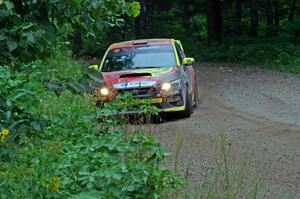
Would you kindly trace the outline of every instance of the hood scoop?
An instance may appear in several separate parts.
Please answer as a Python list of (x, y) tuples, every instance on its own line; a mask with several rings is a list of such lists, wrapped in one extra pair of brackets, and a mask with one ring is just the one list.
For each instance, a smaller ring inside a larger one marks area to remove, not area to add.
[(143, 77), (148, 76), (149, 77), (150, 76), (151, 78), (152, 74), (150, 73), (132, 73), (128, 74), (124, 74), (119, 77), (121, 78), (136, 77)]

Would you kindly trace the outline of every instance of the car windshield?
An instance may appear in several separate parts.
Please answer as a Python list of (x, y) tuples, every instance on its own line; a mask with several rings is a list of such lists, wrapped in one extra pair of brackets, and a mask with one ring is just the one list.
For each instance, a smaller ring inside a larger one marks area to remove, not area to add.
[(120, 48), (113, 49), (109, 51), (106, 57), (102, 68), (102, 72), (128, 70), (144, 68), (150, 68), (167, 67), (176, 66), (176, 61), (173, 48), (171, 45), (146, 45), (144, 46), (136, 46), (132, 47)]

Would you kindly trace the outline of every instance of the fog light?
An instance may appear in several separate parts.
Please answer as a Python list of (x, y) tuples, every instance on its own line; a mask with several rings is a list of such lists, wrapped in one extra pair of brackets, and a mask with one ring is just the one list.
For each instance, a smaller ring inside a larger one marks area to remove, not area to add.
[(101, 95), (105, 96), (109, 95), (109, 90), (108, 89), (104, 87), (104, 89), (103, 87), (100, 91)]
[(167, 91), (169, 91), (171, 88), (171, 84), (169, 83), (164, 83), (162, 86), (162, 90)]

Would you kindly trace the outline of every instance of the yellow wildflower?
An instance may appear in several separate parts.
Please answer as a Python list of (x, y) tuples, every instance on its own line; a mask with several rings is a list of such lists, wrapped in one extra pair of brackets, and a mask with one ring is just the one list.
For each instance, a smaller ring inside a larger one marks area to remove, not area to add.
[(7, 129), (3, 129), (2, 132), (5, 136), (6, 135), (9, 133), (9, 130)]
[(0, 132), (0, 142), (4, 142), (7, 138), (8, 133), (9, 135), (9, 130), (5, 128)]

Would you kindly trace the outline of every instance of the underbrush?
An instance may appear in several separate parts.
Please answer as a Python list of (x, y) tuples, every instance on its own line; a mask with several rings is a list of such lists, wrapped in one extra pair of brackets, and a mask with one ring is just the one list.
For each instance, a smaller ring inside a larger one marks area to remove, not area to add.
[[(171, 170), (162, 168), (160, 163), (164, 158), (165, 154), (161, 145), (152, 137), (141, 133), (128, 134), (125, 130), (111, 130), (106, 127), (128, 122), (124, 119), (119, 121), (119, 117), (111, 117), (102, 113), (107, 113), (108, 108), (116, 109), (120, 107), (129, 109), (133, 107), (123, 102), (129, 101), (137, 103), (130, 95), (119, 97), (116, 102), (108, 107), (96, 108), (96, 99), (90, 94), (92, 90), (100, 86), (102, 82), (100, 75), (97, 71), (91, 71), (84, 68), (78, 62), (71, 60), (69, 52), (62, 52), (46, 61), (37, 61), (16, 70), (11, 66), (2, 66), (1, 71), (0, 138), (0, 198), (137, 198), (157, 198), (182, 184), (183, 180)], [(146, 110), (151, 112), (151, 107), (145, 105), (140, 111), (144, 115)]]
[(258, 39), (258, 38), (253, 39), (246, 36), (237, 38), (226, 37), (221, 44), (216, 44), (198, 43), (195, 47), (191, 48), (193, 54), (198, 60), (203, 61), (216, 61), (229, 62), (251, 64), (261, 65), (262, 67), (266, 68), (295, 73), (300, 73), (300, 48), (298, 44), (291, 42), (283, 36), (270, 39), (262, 38)]

